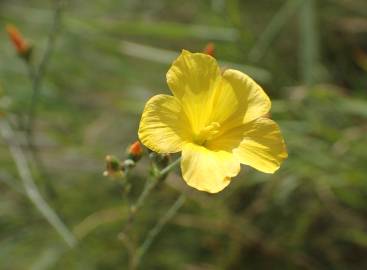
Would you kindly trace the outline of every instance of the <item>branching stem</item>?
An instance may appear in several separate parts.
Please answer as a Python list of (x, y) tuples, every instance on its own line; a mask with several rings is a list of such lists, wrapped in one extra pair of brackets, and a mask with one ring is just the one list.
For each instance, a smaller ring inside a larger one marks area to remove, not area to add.
[(28, 197), (31, 201), (44, 217), (50, 224), (59, 234), (67, 244), (69, 247), (73, 247), (77, 244), (77, 240), (67, 227), (62, 221), (56, 213), (47, 203), (43, 198), (38, 189), (33, 179), (28, 163), (26, 156), (22, 150), (16, 137), (10, 125), (4, 120), (0, 120), (0, 133), (8, 145), (10, 153), (15, 163), (21, 180), (25, 190)]
[(136, 203), (131, 206), (130, 209), (130, 213), (127, 221), (125, 225), (122, 233), (126, 233), (130, 227), (134, 220), (137, 213), (140, 209), (151, 192), (160, 181), (162, 177), (166, 175), (180, 163), (181, 158), (178, 158), (178, 159), (170, 163), (168, 166), (154, 174), (153, 177), (149, 178), (146, 182), (143, 190), (136, 201)]
[(39, 101), (42, 83), (44, 76), (46, 72), (49, 61), (54, 50), (56, 39), (60, 30), (61, 26), (62, 16), (62, 0), (54, 0), (55, 7), (53, 19), (53, 23), (49, 33), (46, 48), (38, 66), (34, 66), (30, 60), (26, 62), (28, 70), (29, 77), (32, 82), (32, 94), (28, 114), (26, 120), (25, 130), (26, 134), (27, 144), (33, 159), (41, 176), (45, 181), (46, 188), (49, 195), (55, 196), (56, 193), (50, 181), (43, 162), (41, 158), (38, 154), (38, 149), (35, 143), (34, 137), (35, 121), (37, 117), (37, 106)]

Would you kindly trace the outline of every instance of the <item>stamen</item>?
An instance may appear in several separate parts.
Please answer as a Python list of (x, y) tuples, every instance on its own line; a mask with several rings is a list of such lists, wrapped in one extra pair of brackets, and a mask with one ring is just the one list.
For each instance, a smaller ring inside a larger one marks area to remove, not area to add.
[(207, 126), (203, 129), (200, 132), (196, 137), (195, 135), (195, 142), (200, 145), (204, 145), (206, 142), (207, 141), (213, 139), (213, 137), (219, 133), (219, 130), (221, 126), (220, 123), (216, 122), (212, 122), (211, 124)]

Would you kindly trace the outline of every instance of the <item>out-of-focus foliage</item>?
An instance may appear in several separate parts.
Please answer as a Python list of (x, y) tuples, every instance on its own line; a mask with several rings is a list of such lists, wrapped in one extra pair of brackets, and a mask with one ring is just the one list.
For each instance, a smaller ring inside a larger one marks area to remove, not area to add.
[[(178, 173), (170, 176), (165, 185), (156, 190), (138, 216), (131, 234), (133, 240), (140, 242), (157, 218), (167, 210), (181, 190), (188, 191), (188, 199), (184, 207), (160, 235), (144, 258), (140, 269), (367, 269), (367, 15), (367, 2), (363, 0), (288, 0), (263, 1), (217, 0), (208, 1), (143, 0), (103, 1), (66, 1), (62, 30), (43, 85), (36, 136), (40, 151), (56, 193), (48, 195), (45, 180), (39, 178), (38, 183), (50, 203), (81, 241), (73, 250), (65, 248), (64, 243), (23, 194), (16, 170), (4, 142), (0, 143), (0, 269), (126, 269), (129, 255), (120, 234), (127, 213), (118, 184), (102, 177), (104, 156), (107, 152), (122, 156), (129, 143), (135, 140), (139, 116), (148, 97), (167, 90), (165, 75), (171, 61), (182, 48), (200, 52), (208, 42), (214, 42), (216, 57), (227, 66), (235, 67), (249, 73), (262, 84), (273, 100), (272, 118), (279, 122), (288, 146), (289, 158), (275, 175), (266, 175), (247, 168), (223, 193), (211, 195), (195, 192), (184, 185)], [(33, 44), (35, 61), (43, 49), (52, 18), (50, 1), (0, 0), (0, 28), (9, 22), (17, 25)], [(28, 105), (31, 94), (26, 68), (13, 51), (4, 31), (0, 31), (0, 112), (6, 109), (11, 114), (21, 114)], [(148, 161), (145, 157), (132, 174), (137, 184), (131, 194), (137, 195), (145, 180)]]

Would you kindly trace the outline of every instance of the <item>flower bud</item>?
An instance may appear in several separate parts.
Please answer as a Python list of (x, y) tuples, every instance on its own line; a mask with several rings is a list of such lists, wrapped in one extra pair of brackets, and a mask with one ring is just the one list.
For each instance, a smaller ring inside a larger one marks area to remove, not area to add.
[(207, 54), (214, 57), (215, 55), (215, 48), (214, 43), (211, 42), (207, 44), (203, 50), (203, 53)]
[(129, 159), (130, 159), (136, 162), (142, 157), (143, 153), (143, 148), (140, 142), (139, 141), (135, 141), (133, 144), (132, 143), (128, 149), (128, 151)]
[(13, 25), (6, 25), (6, 30), (12, 43), (16, 50), (19, 56), (20, 56), (27, 61), (29, 61), (32, 52), (32, 48), (28, 43), (23, 37), (18, 29)]
[(103, 174), (105, 176), (115, 177), (116, 176), (122, 176), (123, 174), (119, 159), (113, 156), (109, 155), (107, 155), (105, 159), (106, 161), (106, 169)]
[(135, 163), (132, 159), (127, 159), (123, 161), (122, 166), (124, 171), (127, 170), (134, 168), (136, 164)]

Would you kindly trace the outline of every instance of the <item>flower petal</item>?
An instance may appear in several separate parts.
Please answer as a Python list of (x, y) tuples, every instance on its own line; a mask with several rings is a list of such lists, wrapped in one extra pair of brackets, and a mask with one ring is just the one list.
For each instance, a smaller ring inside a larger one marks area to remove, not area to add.
[(241, 163), (248, 165), (260, 171), (267, 173), (274, 173), (280, 166), (283, 160), (288, 156), (285, 144), (278, 125), (272, 120), (265, 118), (260, 118), (245, 125), (244, 130), (243, 138), (238, 148), (234, 149), (233, 153), (237, 156)]
[(224, 151), (212, 151), (202, 146), (190, 143), (188, 143), (183, 146), (182, 155), (181, 168), (184, 179), (188, 185), (202, 191), (205, 191), (211, 193), (216, 193), (224, 189), (230, 182), (230, 178), (236, 176), (240, 170), (240, 162), (234, 157), (232, 153)]
[(166, 76), (167, 78), (167, 82), (174, 96), (181, 100), (183, 98), (188, 94), (198, 95), (202, 93), (207, 93), (209, 89), (212, 89), (217, 80), (220, 76), (220, 70), (216, 61), (214, 58), (206, 54), (200, 53), (192, 53), (183, 49), (181, 54), (173, 63)]
[(140, 123), (138, 135), (142, 143), (150, 149), (159, 153), (173, 153), (181, 151), (182, 146), (187, 138), (187, 126), (188, 128), (187, 120), (184, 113), (182, 113), (182, 108), (178, 100), (174, 97), (167, 95), (156, 95), (149, 100), (146, 105)]
[(193, 135), (197, 134), (204, 128), (214, 122), (221, 123), (233, 114), (237, 110), (238, 104), (237, 97), (230, 84), (226, 80), (221, 77), (219, 68), (215, 59), (208, 55), (200, 53), (192, 53), (184, 50), (173, 64), (167, 74), (167, 82), (174, 96), (179, 99), (190, 122)]
[(247, 75), (239, 71), (231, 69), (227, 69), (223, 74), (223, 76), (231, 85), (235, 92), (240, 103), (240, 107), (243, 108), (241, 112), (237, 112), (238, 116), (242, 117), (242, 123), (247, 123), (252, 121), (258, 118), (263, 116), (268, 113), (271, 107), (271, 102), (269, 98), (262, 88), (252, 79)]
[(223, 132), (222, 132), (217, 136), (211, 140), (207, 141), (206, 145), (205, 146), (209, 149), (213, 151), (217, 151), (221, 150), (229, 152), (233, 152), (233, 150), (239, 147), (241, 142), (244, 138), (247, 126), (246, 124), (242, 124), (233, 126), (231, 127), (226, 124), (223, 127)]

